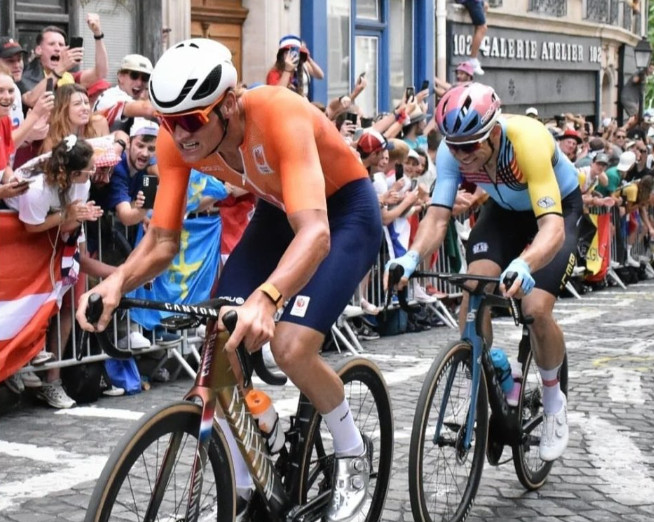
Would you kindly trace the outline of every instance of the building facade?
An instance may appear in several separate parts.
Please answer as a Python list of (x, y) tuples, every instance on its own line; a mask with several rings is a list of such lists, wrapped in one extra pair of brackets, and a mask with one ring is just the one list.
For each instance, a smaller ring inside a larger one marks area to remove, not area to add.
[[(92, 64), (92, 39), (83, 19), (88, 11), (100, 13), (110, 57), (110, 75), (114, 75), (123, 55), (136, 51), (155, 60), (169, 45), (193, 35), (218, 39), (232, 50), (237, 67), (245, 83), (263, 82), (274, 61), (279, 39), (287, 33), (300, 35), (325, 73), (325, 79), (312, 81), (311, 98), (323, 102), (351, 91), (359, 75), (365, 71), (368, 87), (357, 101), (368, 115), (388, 110), (400, 99), (407, 85), (418, 87), (427, 79), (432, 86), (434, 74), (452, 81), (455, 66), (468, 58), (473, 29), (466, 10), (451, 0), (2, 0), (0, 11), (0, 33), (17, 37), (26, 48), (33, 49), (35, 36), (42, 26), (55, 23), (71, 34), (87, 35), (84, 67)], [(633, 47), (646, 32), (646, 0), (492, 0), (487, 15), (489, 29), (479, 57), (487, 74), (479, 79), (495, 87), (509, 112), (518, 112), (535, 105), (544, 118), (567, 112), (586, 115), (597, 121), (602, 116), (622, 116), (619, 92), (634, 72)]]

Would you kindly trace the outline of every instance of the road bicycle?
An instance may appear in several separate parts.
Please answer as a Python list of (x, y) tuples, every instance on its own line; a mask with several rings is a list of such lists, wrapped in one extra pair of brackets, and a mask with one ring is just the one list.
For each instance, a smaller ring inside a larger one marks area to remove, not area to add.
[[(192, 328), (207, 320), (207, 326), (195, 383), (183, 400), (166, 405), (142, 418), (120, 440), (108, 460), (94, 489), (85, 518), (85, 522), (128, 521), (206, 521), (231, 522), (237, 518), (237, 501), (232, 460), (225, 436), (214, 419), (226, 418), (252, 476), (256, 488), (246, 508), (237, 520), (300, 522), (320, 520), (327, 507), (333, 484), (334, 456), (331, 437), (319, 414), (304, 395), (300, 394), (295, 415), (291, 416), (282, 450), (274, 456), (270, 455), (266, 441), (249, 411), (238, 381), (241, 374), (245, 389), (251, 384), (252, 371), (269, 384), (285, 384), (285, 376), (271, 373), (264, 364), (260, 352), (249, 355), (242, 345), (237, 351), (239, 366), (233, 369), (223, 348), (230, 332), (218, 331), (217, 319), (220, 307), (229, 303), (217, 299), (196, 306), (123, 298), (119, 307), (123, 309), (136, 307), (167, 311), (179, 314), (165, 320), (166, 327), (178, 329)], [(379, 369), (368, 359), (348, 358), (337, 365), (336, 371), (343, 381), (353, 417), (362, 434), (370, 439), (373, 449), (371, 481), (364, 508), (358, 520), (371, 522), (380, 520), (388, 488), (393, 454), (393, 420), (388, 390)], [(112, 346), (109, 335), (97, 333), (99, 343), (108, 354), (122, 359), (132, 354)], [(89, 321), (95, 323), (103, 310), (97, 293), (89, 301)], [(236, 313), (230, 312), (223, 319), (231, 332), (235, 326)]]
[[(481, 479), (485, 457), (492, 466), (512, 461), (519, 481), (528, 490), (538, 489), (544, 484), (554, 464), (539, 458), (539, 446), (543, 425), (542, 381), (531, 352), (529, 325), (534, 319), (523, 315), (517, 300), (497, 295), (494, 291), (500, 278), (460, 274), (416, 272), (411, 277), (434, 277), (444, 280), (469, 294), (465, 328), (461, 338), (448, 344), (435, 358), (425, 378), (416, 407), (412, 428), (409, 457), (409, 492), (414, 521), (464, 521), (470, 514)], [(483, 315), (487, 308), (507, 308), (517, 327), (522, 324), (522, 336), (516, 353), (522, 372), (521, 390), (518, 404), (515, 408), (508, 404), (490, 356), (490, 350), (482, 336)], [(402, 277), (403, 267), (390, 267), (389, 289)], [(567, 396), (567, 358), (565, 358), (560, 373), (561, 388)], [(505, 445), (511, 447), (512, 457), (500, 462)], [(515, 280), (516, 274), (512, 274), (504, 280), (507, 287)], [(399, 293), (401, 306), (406, 306), (406, 299)]]

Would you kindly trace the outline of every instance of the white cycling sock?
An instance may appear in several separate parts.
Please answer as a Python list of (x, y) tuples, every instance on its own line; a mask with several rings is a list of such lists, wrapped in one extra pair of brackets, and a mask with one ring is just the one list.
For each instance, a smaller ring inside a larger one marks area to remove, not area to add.
[(560, 365), (553, 369), (547, 370), (539, 367), (538, 369), (542, 379), (543, 385), (543, 406), (545, 414), (554, 414), (559, 412), (563, 406), (563, 395), (560, 388), (559, 373), (561, 365)]
[(361, 456), (364, 450), (364, 446), (360, 431), (355, 424), (346, 398), (342, 403), (329, 413), (323, 414), (323, 418), (333, 438), (334, 451), (337, 457), (352, 456)]
[(229, 448), (234, 468), (237, 494), (244, 499), (248, 500), (254, 486), (246, 463), (238, 447), (237, 443), (226, 419), (218, 417), (216, 419), (223, 432)]

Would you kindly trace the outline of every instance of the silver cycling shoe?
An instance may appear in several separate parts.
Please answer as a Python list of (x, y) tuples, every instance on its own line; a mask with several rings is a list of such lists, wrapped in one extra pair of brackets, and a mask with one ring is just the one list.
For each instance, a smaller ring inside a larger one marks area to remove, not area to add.
[(363, 434), (364, 450), (362, 456), (335, 458), (335, 465), (334, 484), (330, 503), (325, 517), (326, 522), (348, 522), (353, 520), (359, 513), (367, 497), (372, 465), (373, 446), (371, 440)]

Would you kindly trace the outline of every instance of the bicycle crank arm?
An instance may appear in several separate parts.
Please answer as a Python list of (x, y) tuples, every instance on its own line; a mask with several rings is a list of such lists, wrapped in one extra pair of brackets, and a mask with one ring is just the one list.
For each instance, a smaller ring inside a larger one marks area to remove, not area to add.
[(331, 490), (327, 490), (314, 499), (307, 503), (300, 506), (296, 506), (289, 511), (285, 517), (286, 522), (311, 522), (321, 520), (328, 505), (331, 493)]

